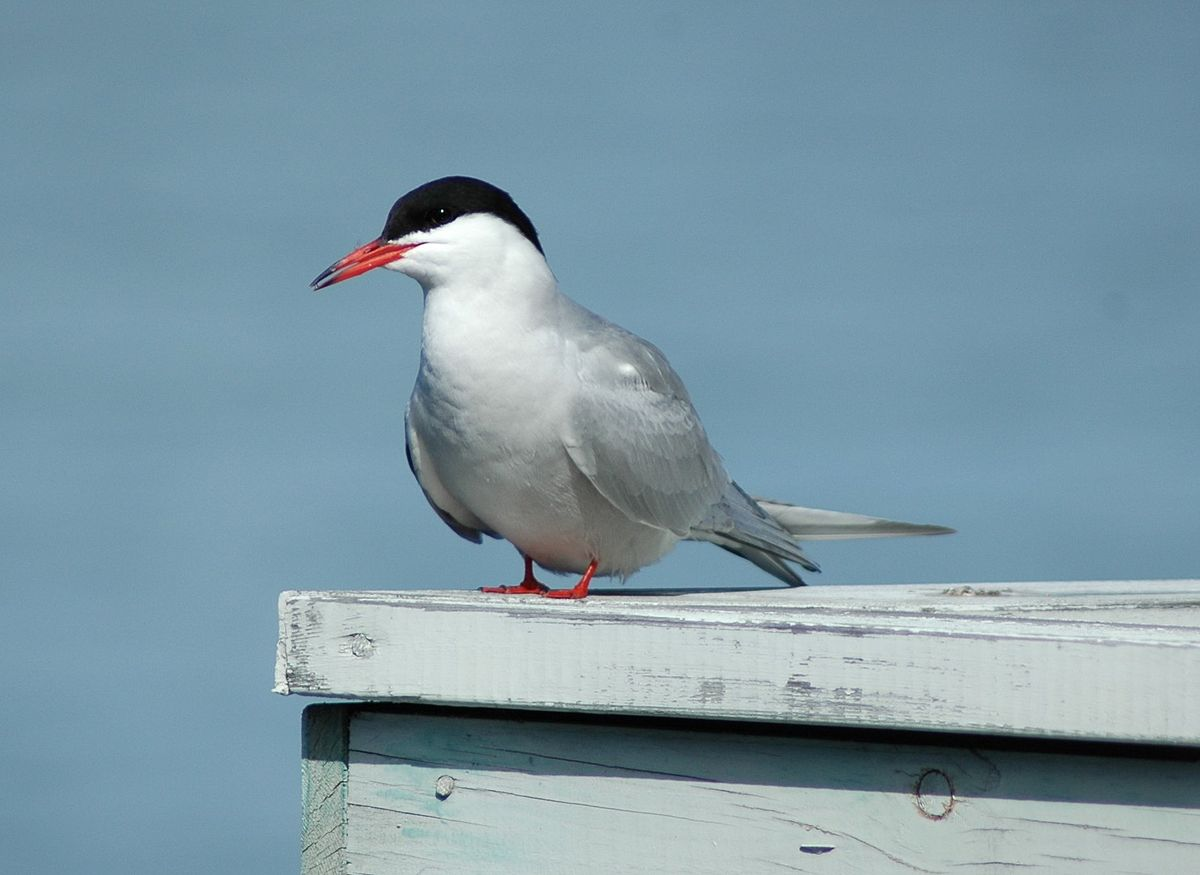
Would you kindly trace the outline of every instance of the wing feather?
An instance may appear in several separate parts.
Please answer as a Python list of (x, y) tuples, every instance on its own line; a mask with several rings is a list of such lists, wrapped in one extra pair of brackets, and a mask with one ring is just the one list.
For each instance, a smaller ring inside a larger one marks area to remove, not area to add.
[(406, 447), (406, 457), (411, 471), (418, 482), (426, 499), (437, 514), (456, 534), (475, 543), (482, 543), (482, 534), (495, 538), (500, 537), (488, 528), (456, 500), (450, 494), (441, 483), (427, 458), (418, 434), (412, 423), (411, 404), (405, 415)]
[(562, 441), (571, 460), (603, 497), (633, 520), (685, 536), (721, 497), (729, 479), (702, 426), (684, 386), (658, 348), (596, 317), (576, 352), (581, 391), (577, 392)]

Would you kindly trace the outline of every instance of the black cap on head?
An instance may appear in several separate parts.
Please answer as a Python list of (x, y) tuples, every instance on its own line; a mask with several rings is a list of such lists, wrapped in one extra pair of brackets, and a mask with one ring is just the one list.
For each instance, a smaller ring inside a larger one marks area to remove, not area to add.
[(471, 177), (453, 176), (432, 181), (416, 188), (397, 200), (391, 209), (381, 235), (382, 240), (396, 240), (413, 231), (425, 231), (448, 223), (461, 216), (473, 213), (490, 213), (512, 224), (542, 253), (542, 248), (535, 228), (530, 220), (507, 193), (491, 184)]

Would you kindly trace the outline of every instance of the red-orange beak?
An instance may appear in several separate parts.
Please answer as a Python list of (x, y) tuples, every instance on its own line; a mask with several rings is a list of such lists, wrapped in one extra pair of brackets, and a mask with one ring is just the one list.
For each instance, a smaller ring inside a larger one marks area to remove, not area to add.
[(331, 265), (313, 280), (311, 285), (314, 290), (320, 290), (395, 261), (421, 244), (396, 244), (377, 239), (358, 248)]

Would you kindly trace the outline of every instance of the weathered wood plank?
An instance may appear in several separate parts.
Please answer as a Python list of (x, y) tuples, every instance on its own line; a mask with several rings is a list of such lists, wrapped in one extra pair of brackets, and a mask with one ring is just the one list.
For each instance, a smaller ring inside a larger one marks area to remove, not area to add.
[(477, 717), (325, 705), (312, 707), (334, 724), (348, 726), (347, 869), (349, 873), (452, 872), (750, 872), (782, 870), (821, 873), (957, 872), (1153, 873), (1194, 871), (1200, 855), (1200, 765), (1194, 757), (1168, 760), (828, 740), (806, 736), (800, 727), (775, 734), (744, 734), (680, 725), (681, 729), (608, 723)]
[(302, 832), (301, 859), (303, 875), (341, 875), (347, 868), (347, 838), (346, 827), (348, 778), (349, 714), (345, 711), (311, 707), (304, 710), (302, 726)]
[(751, 592), (623, 595), (570, 603), (462, 592), (285, 592), (280, 598), (279, 690), (286, 693), (468, 705), (761, 721), (1176, 744), (1200, 744), (1200, 624), (1200, 580), (902, 587), (815, 587)]

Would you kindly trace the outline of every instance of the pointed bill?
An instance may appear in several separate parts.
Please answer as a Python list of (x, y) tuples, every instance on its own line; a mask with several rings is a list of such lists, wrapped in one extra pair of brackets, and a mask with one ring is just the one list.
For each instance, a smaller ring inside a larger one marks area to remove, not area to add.
[(312, 281), (311, 286), (314, 290), (319, 290), (396, 261), (421, 244), (396, 244), (377, 239), (358, 248), (331, 265)]

